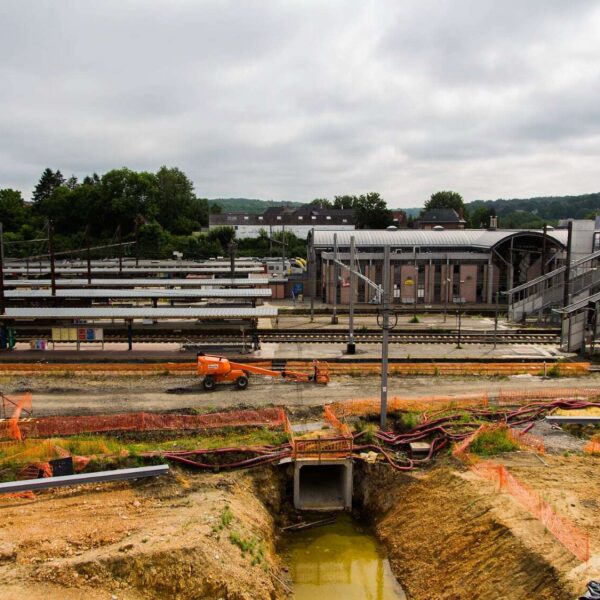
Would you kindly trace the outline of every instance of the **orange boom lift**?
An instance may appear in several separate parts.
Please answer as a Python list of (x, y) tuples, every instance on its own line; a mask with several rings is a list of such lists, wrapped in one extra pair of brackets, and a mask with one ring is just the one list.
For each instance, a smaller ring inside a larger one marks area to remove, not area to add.
[(224, 357), (197, 353), (197, 374), (203, 377), (202, 384), (205, 390), (213, 390), (216, 384), (225, 383), (233, 383), (238, 389), (243, 390), (248, 387), (250, 373), (268, 377), (281, 378), (288, 381), (299, 382), (311, 382), (326, 385), (329, 381), (329, 372), (327, 364), (313, 361), (313, 373), (306, 373), (286, 370), (278, 371), (263, 368), (249, 364), (244, 364), (233, 362)]

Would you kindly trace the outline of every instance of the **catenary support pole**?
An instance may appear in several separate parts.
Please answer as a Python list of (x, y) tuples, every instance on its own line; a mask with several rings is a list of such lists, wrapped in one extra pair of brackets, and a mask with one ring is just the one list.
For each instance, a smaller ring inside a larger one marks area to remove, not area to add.
[(354, 273), (355, 269), (355, 237), (351, 235), (350, 242), (350, 267), (349, 284), (350, 282), (349, 291), (349, 334), (347, 348), (347, 354), (355, 354), (356, 349), (354, 337), (354, 301), (356, 282), (356, 278)]
[(0, 223), (0, 314), (5, 314), (5, 298), (4, 275), (4, 244), (3, 229), (3, 225), (4, 224)]
[(48, 224), (48, 249), (50, 260), (51, 287), (51, 292), (52, 296), (56, 296), (56, 284), (55, 261), (53, 241), (53, 224), (49, 219)]
[(315, 231), (313, 227), (310, 235), (309, 254), (310, 292), (311, 297), (310, 304), (310, 321), (314, 323), (314, 302), (316, 291), (316, 260), (314, 244), (314, 233)]
[(390, 278), (390, 248), (387, 244), (384, 248), (383, 283), (382, 312), (382, 350), (381, 373), (381, 391), (380, 414), (380, 428), (385, 431), (387, 426), (388, 368), (389, 334), (389, 324)]
[(89, 224), (86, 228), (86, 251), (87, 273), (87, 279), (88, 285), (91, 285), (92, 279), (91, 262), (90, 239)]
[(499, 293), (497, 290), (495, 296), (496, 300), (495, 307), (494, 330), (494, 341), (493, 348), (496, 349), (497, 345), (498, 322), (499, 316)]
[(339, 267), (337, 263), (338, 258), (338, 254), (337, 233), (334, 233), (334, 250), (333, 273), (333, 294), (332, 305), (333, 303), (331, 322), (333, 324), (338, 324), (337, 307), (337, 296), (339, 273)]

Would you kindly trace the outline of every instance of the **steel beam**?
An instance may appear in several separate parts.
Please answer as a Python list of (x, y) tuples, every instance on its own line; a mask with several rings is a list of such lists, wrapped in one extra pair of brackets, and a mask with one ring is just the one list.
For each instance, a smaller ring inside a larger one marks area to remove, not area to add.
[(158, 465), (145, 467), (113, 470), (73, 475), (44, 478), (9, 482), (0, 484), (0, 494), (24, 491), (32, 491), (57, 487), (61, 487), (91, 483), (96, 483), (117, 481), (159, 476), (167, 474), (169, 470), (169, 465)]
[(579, 424), (596, 425), (600, 424), (600, 416), (584, 415), (579, 416), (575, 415), (567, 415), (563, 416), (561, 415), (553, 416), (555, 415), (545, 417), (545, 420), (550, 423), (561, 424)]

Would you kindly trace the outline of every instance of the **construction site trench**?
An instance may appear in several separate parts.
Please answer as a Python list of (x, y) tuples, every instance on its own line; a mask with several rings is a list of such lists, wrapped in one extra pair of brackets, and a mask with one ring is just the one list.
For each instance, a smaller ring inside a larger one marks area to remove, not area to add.
[[(288, 408), (257, 403), (253, 406), (173, 408), (182, 396), (171, 396), (171, 410), (124, 412), (98, 408), (86, 414), (69, 414), (68, 402), (53, 402), (82, 383), (70, 378), (52, 381), (63, 388), (47, 395), (43, 412), (16, 421), (21, 439), (0, 445), (0, 482), (15, 479), (23, 465), (37, 469), (68, 452), (85, 473), (169, 462), (169, 474), (154, 479), (83, 485), (41, 491), (29, 496), (0, 496), (0, 597), (9, 599), (163, 599), (277, 600), (286, 598), (377, 597), (387, 599), (508, 598), (574, 599), (597, 573), (600, 542), (597, 493), (600, 477), (596, 455), (582, 452), (589, 440), (551, 431), (545, 455), (537, 444), (545, 415), (552, 411), (600, 410), (596, 382), (579, 382), (579, 388), (564, 388), (565, 380), (520, 391), (509, 386), (457, 395), (390, 397), (388, 430), (378, 430), (377, 399), (367, 398), (324, 403), (316, 397)], [(493, 459), (470, 464), (464, 450), (483, 431), (500, 432), (513, 446)], [(526, 488), (544, 510), (544, 520), (514, 501)], [(430, 442), (425, 454), (415, 456), (411, 443)], [(146, 385), (167, 387), (173, 383), (154, 377)], [(9, 382), (14, 389), (35, 383), (21, 378)], [(564, 515), (577, 526), (572, 531), (565, 526)], [(105, 380), (97, 380), (96, 387), (111, 385)]]
[[(110, 484), (95, 488), (84, 487), (44, 492), (33, 501), (3, 502), (0, 538), (0, 591), (4, 599), (45, 598), (192, 599), (273, 600), (289, 598), (298, 584), (298, 599), (310, 588), (312, 598), (331, 598), (332, 584), (351, 598), (366, 598), (375, 581), (364, 577), (363, 569), (375, 569), (381, 598), (479, 598), (483, 597), (573, 599), (576, 588), (565, 574), (577, 567), (577, 560), (549, 540), (543, 529), (499, 505), (492, 494), (481, 494), (481, 482), (473, 481), (455, 465), (440, 465), (426, 472), (403, 474), (385, 465), (355, 462), (352, 522), (339, 518), (332, 528), (314, 528), (307, 532), (283, 533), (282, 528), (321, 519), (331, 513), (298, 513), (293, 509), (292, 467), (263, 466), (249, 471), (224, 473), (195, 473), (175, 467), (169, 476), (151, 481)], [(310, 562), (294, 543), (294, 535), (305, 536), (300, 545), (309, 540)]]

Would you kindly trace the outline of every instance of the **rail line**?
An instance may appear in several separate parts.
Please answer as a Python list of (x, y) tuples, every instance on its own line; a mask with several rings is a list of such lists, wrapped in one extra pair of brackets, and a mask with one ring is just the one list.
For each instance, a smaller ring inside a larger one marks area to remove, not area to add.
[[(460, 332), (460, 342), (466, 344), (491, 344), (495, 341), (499, 344), (523, 344), (556, 345), (560, 342), (560, 336), (553, 333), (537, 333), (499, 332), (496, 336), (491, 332)], [(224, 334), (218, 335), (206, 334), (166, 333), (134, 332), (136, 342), (157, 343), (177, 342), (191, 344), (203, 344), (217, 346), (239, 345), (243, 342), (241, 334)], [(346, 343), (348, 339), (348, 332), (288, 332), (258, 331), (260, 343), (317, 344)], [(412, 333), (390, 332), (389, 342), (395, 344), (430, 344), (434, 343), (447, 344), (459, 342), (459, 332), (430, 332), (425, 331)], [(380, 332), (361, 333), (354, 334), (355, 343), (360, 344), (381, 344), (382, 337)], [(128, 338), (121, 334), (106, 333), (105, 340), (109, 342), (125, 342)], [(246, 334), (246, 342), (250, 343), (251, 337)]]

